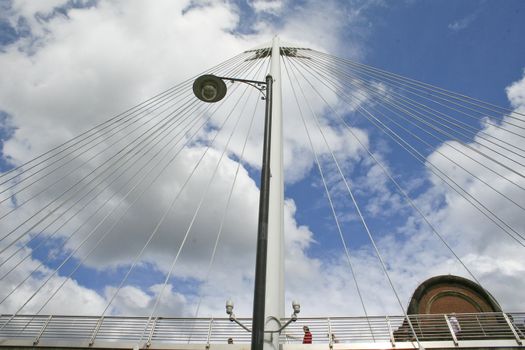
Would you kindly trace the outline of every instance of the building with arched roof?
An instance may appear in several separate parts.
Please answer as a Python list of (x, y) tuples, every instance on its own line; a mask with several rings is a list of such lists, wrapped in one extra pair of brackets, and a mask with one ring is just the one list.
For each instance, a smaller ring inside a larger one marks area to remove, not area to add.
[(427, 279), (417, 287), (413, 294), (407, 309), (407, 314), (439, 314), (462, 313), (501, 312), (501, 307), (492, 295), (478, 284), (472, 281), (462, 277), (451, 275), (441, 275)]

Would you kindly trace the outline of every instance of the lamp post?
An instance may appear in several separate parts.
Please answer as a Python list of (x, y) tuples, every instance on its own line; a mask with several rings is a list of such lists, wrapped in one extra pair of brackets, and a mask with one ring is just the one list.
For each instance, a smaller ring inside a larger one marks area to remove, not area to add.
[[(193, 86), (193, 90), (196, 97), (205, 102), (210, 103), (218, 102), (226, 95), (227, 89), (224, 80), (235, 81), (245, 83), (255, 87), (262, 91), (261, 85), (265, 84), (265, 112), (264, 135), (260, 192), (258, 219), (257, 242), (255, 278), (252, 325), (252, 337), (251, 350), (263, 350), (265, 327), (265, 304), (268, 230), (269, 207), (270, 191), (270, 157), (271, 135), (272, 111), (272, 88), (273, 80), (271, 75), (267, 75), (265, 81), (258, 81), (241, 79), (226, 77), (218, 77), (214, 75), (203, 75), (195, 80)], [(231, 304), (230, 313), (233, 308), (233, 304)]]

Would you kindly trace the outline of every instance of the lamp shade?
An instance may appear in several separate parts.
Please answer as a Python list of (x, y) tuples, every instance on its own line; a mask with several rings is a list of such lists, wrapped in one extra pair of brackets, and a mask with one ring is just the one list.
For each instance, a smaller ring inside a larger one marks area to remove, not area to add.
[(223, 80), (218, 77), (214, 75), (203, 75), (196, 79), (193, 85), (193, 91), (196, 97), (205, 102), (212, 103), (220, 101), (225, 96), (227, 89), (226, 85)]

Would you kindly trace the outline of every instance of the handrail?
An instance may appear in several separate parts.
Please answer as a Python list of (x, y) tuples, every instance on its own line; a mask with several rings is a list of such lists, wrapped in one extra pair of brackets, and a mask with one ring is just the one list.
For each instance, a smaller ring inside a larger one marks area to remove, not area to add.
[[(366, 343), (396, 347), (400, 344), (413, 342), (416, 337), (422, 342), (439, 342), (455, 347), (469, 341), (487, 341), (488, 344), (502, 340), (510, 341), (522, 348), (525, 341), (525, 313), (467, 313), (454, 315), (460, 326), (456, 331), (450, 321), (451, 315), (436, 314), (428, 315), (410, 315), (415, 335), (404, 316), (333, 317), (300, 318), (288, 327), (285, 334), (281, 334), (281, 343), (285, 345), (302, 344), (303, 326), (308, 326), (313, 335), (313, 344), (324, 344), (337, 349), (338, 343), (353, 345)], [(128, 345), (137, 343), (148, 320), (148, 317), (40, 315), (5, 315), (0, 315), (0, 324), (8, 322), (0, 332), (0, 347), (25, 343), (37, 347), (61, 346), (65, 343), (87, 344), (86, 347), (101, 347), (120, 343)], [(160, 344), (202, 345), (203, 349), (217, 344), (227, 344), (227, 339), (231, 337), (236, 345), (250, 343), (251, 334), (242, 329), (226, 318), (178, 318), (156, 317), (154, 322), (150, 324), (149, 332), (146, 344), (153, 348)], [(242, 323), (249, 323), (250, 319), (243, 318)]]

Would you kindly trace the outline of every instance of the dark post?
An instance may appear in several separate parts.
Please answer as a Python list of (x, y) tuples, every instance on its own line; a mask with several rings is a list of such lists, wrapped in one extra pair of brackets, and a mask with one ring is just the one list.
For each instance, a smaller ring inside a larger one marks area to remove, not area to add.
[(271, 75), (266, 75), (266, 95), (265, 120), (263, 150), (261, 176), (259, 207), (258, 222), (257, 244), (255, 278), (253, 309), (252, 338), (251, 350), (263, 350), (264, 340), (265, 314), (266, 271), (267, 259), (268, 226), (269, 206), (269, 195), (271, 171), (270, 166), (271, 125), (272, 121), (272, 88), (273, 80)]

